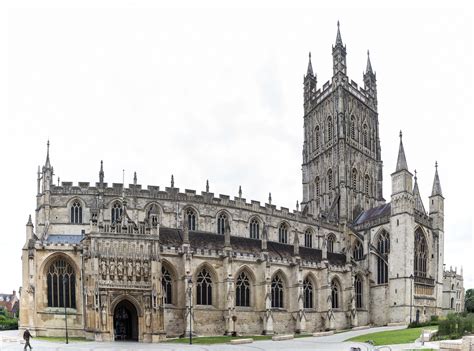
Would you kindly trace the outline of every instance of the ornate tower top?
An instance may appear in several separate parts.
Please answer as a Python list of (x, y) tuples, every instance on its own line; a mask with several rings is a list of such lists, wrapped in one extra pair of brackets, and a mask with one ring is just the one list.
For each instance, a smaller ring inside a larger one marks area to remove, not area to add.
[(438, 164), (436, 161), (435, 166), (435, 174), (433, 183), (432, 192), (431, 196), (435, 196), (438, 195), (443, 196), (442, 193), (439, 177), (438, 172)]
[(346, 57), (346, 48), (342, 41), (340, 30), (339, 20), (337, 26), (337, 33), (335, 45), (334, 45), (332, 50), (333, 60), (333, 75), (341, 74), (345, 76), (347, 74)]
[(399, 150), (396, 168), (395, 172), (402, 171), (400, 170), (404, 170), (408, 171), (408, 168), (405, 154), (403, 145), (402, 136), (402, 131), (400, 131), (399, 138), (400, 136), (400, 141)]

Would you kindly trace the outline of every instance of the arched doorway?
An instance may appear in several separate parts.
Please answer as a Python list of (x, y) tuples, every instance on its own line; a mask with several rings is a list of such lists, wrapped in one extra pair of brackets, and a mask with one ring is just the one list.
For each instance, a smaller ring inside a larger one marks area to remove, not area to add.
[(138, 341), (138, 315), (137, 310), (131, 302), (127, 300), (123, 300), (115, 307), (113, 320), (114, 326), (114, 333), (116, 341)]

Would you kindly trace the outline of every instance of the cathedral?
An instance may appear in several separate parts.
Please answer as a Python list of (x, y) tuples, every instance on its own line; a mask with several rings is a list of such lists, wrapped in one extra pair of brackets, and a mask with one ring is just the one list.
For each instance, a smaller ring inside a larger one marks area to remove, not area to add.
[(336, 40), (332, 48), (333, 78), (319, 87), (310, 57), (304, 81), (304, 138), (302, 154), (302, 201), (292, 210), (274, 205), (270, 194), (267, 202), (247, 201), (240, 191), (236, 197), (211, 193), (207, 182), (205, 192), (176, 188), (172, 177), (170, 187), (140, 186), (135, 173), (133, 184), (107, 183), (102, 161), (96, 183), (54, 182), (49, 143), (44, 167), (38, 168), (35, 216), (28, 219), (22, 255), (22, 281), (20, 311), (20, 329), (28, 328), (34, 336), (64, 336), (67, 327), (69, 335), (100, 341), (125, 340), (156, 342), (172, 337), (195, 335), (250, 335), (284, 333), (307, 333), (372, 325), (406, 324), (463, 309), (464, 294), (462, 272), (444, 270), (444, 199), (436, 163), (431, 195), (425, 207), (419, 191), (416, 174), (408, 166), (401, 133), (397, 160), (390, 163), (392, 188), (390, 202), (383, 198), (382, 163), (377, 106), (377, 80), (368, 56), (361, 87), (347, 76), (346, 51), (338, 25)]

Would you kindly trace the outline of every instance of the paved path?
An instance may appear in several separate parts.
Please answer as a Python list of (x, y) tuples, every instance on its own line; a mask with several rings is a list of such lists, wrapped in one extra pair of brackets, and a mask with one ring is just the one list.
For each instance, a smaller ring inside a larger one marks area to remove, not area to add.
[[(379, 327), (375, 328), (355, 331), (350, 331), (322, 337), (310, 337), (302, 338), (286, 341), (257, 341), (251, 344), (239, 345), (217, 344), (219, 345), (194, 345), (165, 343), (153, 344), (125, 342), (74, 342), (67, 345), (63, 343), (43, 341), (32, 339), (33, 350), (38, 351), (70, 351), (74, 350), (81, 351), (113, 351), (117, 350), (126, 351), (130, 350), (141, 351), (149, 351), (153, 350), (170, 351), (190, 350), (197, 351), (256, 351), (277, 350), (281, 351), (308, 350), (333, 351), (349, 351), (351, 347), (359, 347), (363, 350), (372, 350), (366, 345), (361, 343), (349, 342), (342, 342), (355, 336), (380, 331), (402, 329), (405, 327)], [(0, 349), (1, 351), (19, 350), (23, 350), (18, 331), (2, 331), (0, 337)], [(409, 345), (398, 345), (391, 350), (402, 350)]]

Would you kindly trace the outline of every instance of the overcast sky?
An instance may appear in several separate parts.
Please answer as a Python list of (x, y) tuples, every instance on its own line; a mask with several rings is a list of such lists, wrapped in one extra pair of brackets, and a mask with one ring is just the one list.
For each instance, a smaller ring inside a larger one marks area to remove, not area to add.
[(302, 2), (298, 8), (291, 8), (292, 2), (263, 2), (257, 7), (245, 2), (224, 7), (219, 3), (200, 3), (202, 8), (190, 8), (191, 2), (174, 7), (157, 2), (90, 1), (70, 2), (33, 2), (11, 1), (0, 4), (0, 131), (2, 200), (0, 204), (0, 292), (8, 292), (21, 286), (21, 249), (25, 242), (25, 226), (29, 214), (34, 214), (36, 199), (36, 169), (45, 162), (47, 139), (51, 140), (51, 159), (56, 175), (63, 181), (98, 181), (100, 160), (104, 160), (106, 182), (121, 183), (124, 168), (126, 184), (130, 183), (136, 170), (139, 184), (169, 186), (172, 173), (177, 187), (203, 191), (208, 178), (212, 193), (236, 196), (240, 184), (245, 199), (266, 202), (270, 191), (275, 205), (293, 208), (302, 197), (301, 172), (303, 133), (303, 79), (310, 50), (319, 88), (332, 76), (331, 47), (335, 41), (337, 19), (341, 22), (342, 38), (347, 47), (348, 76), (361, 85), (369, 48), (373, 68), (377, 73), (380, 133), (384, 171), (384, 197), (390, 201), (390, 174), (395, 170), (399, 131), (403, 130), (405, 150), (410, 171), (417, 170), (421, 194), (427, 209), (437, 160), (445, 202), (445, 262), (447, 266), (464, 266), (465, 287), (474, 287), (472, 202), (473, 157), (473, 16), (466, 6), (443, 8), (431, 2), (417, 8), (372, 8), (369, 2), (358, 8), (318, 8)]

